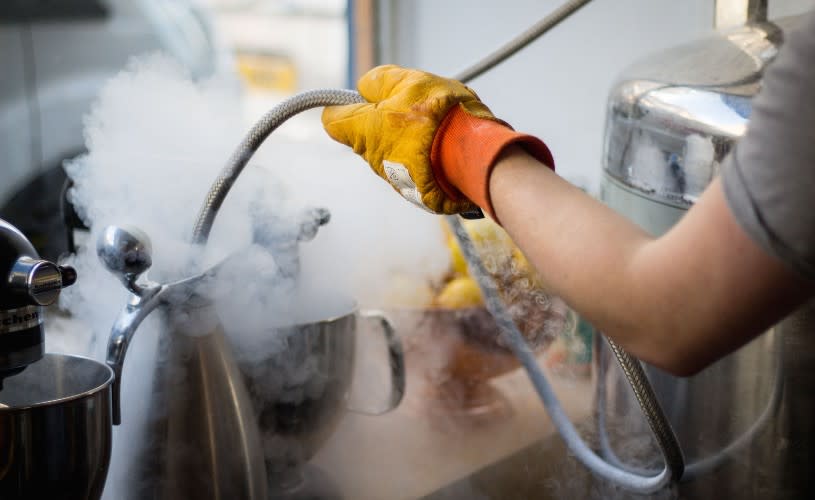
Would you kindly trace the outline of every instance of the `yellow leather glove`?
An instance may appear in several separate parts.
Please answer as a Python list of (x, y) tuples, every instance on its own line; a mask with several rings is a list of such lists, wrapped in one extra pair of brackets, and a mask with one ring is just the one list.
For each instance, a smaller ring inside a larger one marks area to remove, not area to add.
[(453, 107), (458, 106), (471, 116), (498, 122), (488, 108), (481, 102), (473, 91), (460, 82), (417, 70), (405, 69), (391, 64), (372, 69), (359, 80), (358, 87), (361, 94), (369, 103), (327, 107), (323, 112), (322, 121), (326, 131), (334, 139), (351, 147), (366, 160), (377, 174), (388, 182), (404, 197), (416, 205), (430, 212), (452, 214), (475, 209), (475, 205), (451, 186), (442, 186), (446, 181), (442, 172), (435, 172), (431, 162), (431, 150), (438, 128)]

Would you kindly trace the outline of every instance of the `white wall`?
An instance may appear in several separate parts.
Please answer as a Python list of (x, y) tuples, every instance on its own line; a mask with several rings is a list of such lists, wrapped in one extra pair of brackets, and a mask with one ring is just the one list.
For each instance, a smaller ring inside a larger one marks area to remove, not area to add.
[[(518, 129), (540, 136), (553, 150), (559, 172), (572, 181), (596, 191), (600, 177), (600, 165), (606, 98), (614, 80), (628, 64), (645, 54), (707, 34), (713, 26), (713, 0), (595, 0), (538, 41), (492, 71), (473, 81), (471, 85), (496, 114)], [(383, 26), (385, 33), (383, 60), (451, 76), (530, 26), (560, 4), (562, 0), (421, 0), (408, 1), (392, 0), (382, 2), (388, 20)], [(770, 1), (770, 15), (795, 13), (814, 3), (810, 0)]]
[(815, 1), (811, 0), (769, 0), (769, 5), (768, 12), (770, 19), (791, 15), (799, 14), (808, 10), (815, 8)]

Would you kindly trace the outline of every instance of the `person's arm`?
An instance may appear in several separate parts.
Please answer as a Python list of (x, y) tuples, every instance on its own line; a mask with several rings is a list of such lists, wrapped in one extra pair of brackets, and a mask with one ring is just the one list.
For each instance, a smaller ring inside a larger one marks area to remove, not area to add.
[(519, 148), (510, 146), (498, 159), (488, 183), (493, 208), (505, 229), (537, 269), (547, 286), (601, 331), (637, 357), (677, 375), (691, 375), (760, 334), (811, 295), (813, 287), (759, 247), (738, 226), (726, 202), (720, 181), (716, 179), (686, 215), (665, 235), (655, 239), (623, 217), (565, 181)]
[(322, 120), (329, 135), (365, 157), (372, 169), (410, 202), (435, 213), (461, 213), (476, 204), (499, 221), (543, 277), (545, 284), (597, 327), (637, 357), (676, 374), (690, 375), (755, 337), (810, 296), (815, 288), (815, 211), (811, 210), (815, 181), (815, 87), (815, 66), (808, 64), (815, 52), (815, 13), (798, 32), (791, 33), (773, 66), (765, 74), (762, 93), (755, 99), (748, 131), (722, 168), (722, 178), (714, 181), (694, 206), (666, 235), (655, 239), (553, 173), (554, 162), (548, 148), (539, 139), (516, 132), (494, 117), (472, 91), (458, 82), (416, 70), (387, 66), (373, 69), (360, 79), (359, 89), (369, 103), (325, 109)]

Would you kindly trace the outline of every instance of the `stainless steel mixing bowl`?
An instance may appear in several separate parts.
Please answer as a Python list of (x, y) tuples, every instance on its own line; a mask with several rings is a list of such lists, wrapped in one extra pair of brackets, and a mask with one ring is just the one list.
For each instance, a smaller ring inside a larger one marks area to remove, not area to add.
[(244, 375), (259, 421), (267, 470), (270, 480), (290, 480), (291, 473), (308, 461), (333, 432), (346, 410), (354, 369), (358, 320), (372, 321), (378, 324), (386, 338), (390, 356), (391, 386), (390, 399), (378, 413), (384, 413), (398, 406), (404, 392), (404, 366), (401, 346), (389, 322), (381, 314), (370, 312), (359, 313), (352, 307), (348, 312), (329, 319), (277, 328), (270, 332), (269, 341), (278, 343), (261, 361), (253, 361), (238, 358), (239, 368)]
[(98, 499), (102, 494), (111, 454), (111, 387), (114, 372), (105, 365), (87, 358), (58, 354), (45, 354), (41, 360), (31, 364), (19, 373), (4, 380), (0, 395), (0, 498), (5, 500), (26, 499)]

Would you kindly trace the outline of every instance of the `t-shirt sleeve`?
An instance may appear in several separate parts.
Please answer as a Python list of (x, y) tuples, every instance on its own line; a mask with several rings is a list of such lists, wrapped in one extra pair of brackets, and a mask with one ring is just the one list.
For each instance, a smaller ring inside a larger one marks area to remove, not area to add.
[(785, 36), (785, 41), (776, 58), (768, 67), (763, 78), (762, 89), (753, 101), (753, 110), (746, 133), (725, 161), (721, 171), (725, 195), (730, 208), (741, 227), (765, 250), (779, 258), (804, 277), (815, 281), (815, 11), (806, 15), (803, 22)]

